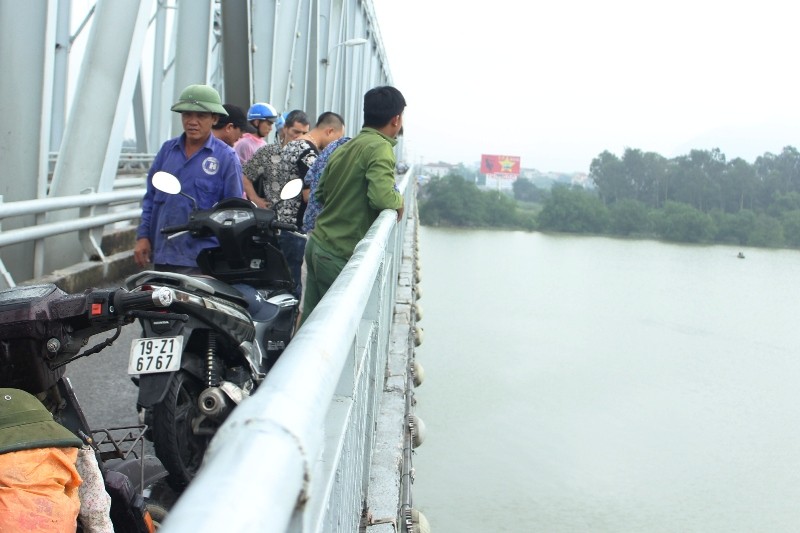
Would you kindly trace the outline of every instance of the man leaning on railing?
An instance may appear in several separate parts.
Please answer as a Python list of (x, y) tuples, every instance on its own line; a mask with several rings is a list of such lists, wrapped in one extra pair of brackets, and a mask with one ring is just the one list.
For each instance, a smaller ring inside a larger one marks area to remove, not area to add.
[(365, 235), (383, 209), (397, 209), (399, 221), (403, 213), (403, 197), (395, 188), (395, 155), (393, 150), (403, 126), (403, 112), (407, 104), (401, 92), (392, 86), (381, 86), (369, 90), (364, 97), (364, 126), (359, 134), (332, 154), (317, 186), (315, 197), (323, 208), (309, 237), (305, 252), (307, 275), (301, 324), (305, 321), (332, 284), (352, 255), (356, 245)]

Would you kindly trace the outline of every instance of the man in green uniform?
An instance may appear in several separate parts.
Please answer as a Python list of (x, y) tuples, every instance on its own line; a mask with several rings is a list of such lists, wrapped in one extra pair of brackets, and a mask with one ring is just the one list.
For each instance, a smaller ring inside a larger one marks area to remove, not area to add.
[(388, 209), (398, 210), (398, 221), (403, 213), (403, 196), (395, 190), (395, 155), (393, 149), (403, 125), (403, 113), (406, 103), (400, 91), (390, 85), (370, 89), (364, 96), (364, 125), (359, 134), (332, 154), (315, 190), (315, 198), (322, 206), (322, 210), (309, 237), (305, 252), (307, 275), (302, 320), (306, 319), (327, 291), (352, 255), (356, 245), (364, 236), (381, 211)]

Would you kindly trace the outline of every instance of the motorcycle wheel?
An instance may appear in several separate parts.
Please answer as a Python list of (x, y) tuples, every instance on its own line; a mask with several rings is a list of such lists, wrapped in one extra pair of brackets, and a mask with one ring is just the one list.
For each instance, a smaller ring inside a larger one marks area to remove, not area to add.
[(181, 370), (174, 377), (163, 401), (153, 406), (153, 441), (156, 455), (169, 473), (167, 481), (174, 490), (180, 491), (191, 481), (201, 464), (206, 450), (211, 439), (211, 434), (196, 435), (193, 430), (193, 423), (201, 414), (198, 407), (198, 398), (203, 388), (201, 382), (185, 371)]
[(160, 529), (162, 525), (168, 514), (167, 509), (157, 504), (153, 504), (147, 503), (147, 509), (150, 514), (152, 522), (156, 531)]

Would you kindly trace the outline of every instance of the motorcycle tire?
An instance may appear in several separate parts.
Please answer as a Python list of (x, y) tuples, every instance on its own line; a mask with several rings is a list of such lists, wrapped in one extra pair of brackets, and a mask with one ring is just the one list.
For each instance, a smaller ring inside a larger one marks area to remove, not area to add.
[(157, 504), (151, 503), (147, 503), (147, 509), (150, 514), (152, 522), (156, 531), (161, 528), (162, 525), (168, 514), (168, 510), (162, 506)]
[(177, 491), (182, 491), (195, 475), (202, 462), (203, 457), (213, 435), (209, 434), (196, 435), (193, 429), (193, 423), (201, 414), (198, 407), (198, 398), (203, 389), (202, 383), (188, 372), (181, 370), (173, 378), (163, 401), (153, 406), (153, 442), (156, 455), (169, 473), (167, 481), (171, 488)]

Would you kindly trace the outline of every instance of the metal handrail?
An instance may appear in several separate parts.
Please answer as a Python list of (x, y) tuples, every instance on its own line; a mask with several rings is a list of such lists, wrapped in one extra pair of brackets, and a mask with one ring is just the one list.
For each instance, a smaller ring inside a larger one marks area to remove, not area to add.
[[(140, 201), (146, 192), (145, 188), (125, 190), (101, 193), (95, 193), (58, 197), (46, 198), (3, 203), (3, 196), (0, 194), (0, 220), (11, 217), (43, 213), (64, 209), (94, 206), (111, 205)], [(12, 231), (4, 233), (12, 233)]]
[[(16, 244), (33, 241), (37, 243), (46, 238), (79, 231), (78, 238), (87, 256), (95, 256), (105, 261), (105, 256), (98, 241), (91, 232), (109, 224), (134, 220), (141, 216), (141, 208), (118, 210), (96, 214), (95, 208), (105, 209), (141, 201), (147, 189), (139, 188), (100, 193), (90, 192), (86, 194), (2, 203), (4, 198), (0, 194), (0, 221), (17, 216), (36, 215), (66, 209), (80, 208), (79, 217), (75, 219), (39, 224), (34, 226), (14, 229), (0, 232), (0, 248)], [(12, 276), (0, 258), (0, 274), (8, 287), (17, 286)], [(132, 185), (133, 181), (125, 184)]]
[[(132, 168), (130, 167), (138, 166), (147, 170), (150, 166), (154, 158), (155, 154), (149, 153), (144, 153), (122, 152), (119, 156), (119, 160), (118, 167), (121, 169)], [(48, 155), (48, 160), (52, 168), (55, 164), (58, 158), (58, 152), (50, 152)]]
[[(26, 228), (21, 228), (0, 233), (0, 247), (31, 241), (77, 231), (93, 229), (117, 222), (135, 219), (141, 216), (141, 208), (121, 211), (72, 220), (49, 223)], [(96, 254), (99, 250), (92, 250)]]
[[(394, 211), (383, 211), (356, 249), (354, 255), (276, 363), (256, 393), (237, 407), (216, 434), (206, 454), (203, 467), (171, 511), (162, 527), (164, 533), (213, 531), (312, 532), (357, 530), (368, 483), (374, 428), (369, 422), (377, 417), (384, 380), (398, 271), (402, 256), (405, 217), (397, 224)], [(415, 205), (408, 172), (400, 185), (408, 209)]]

